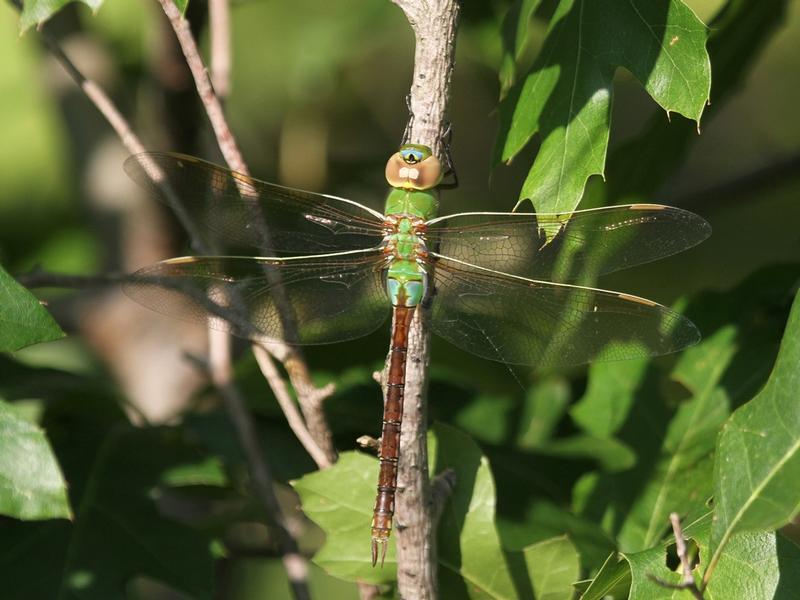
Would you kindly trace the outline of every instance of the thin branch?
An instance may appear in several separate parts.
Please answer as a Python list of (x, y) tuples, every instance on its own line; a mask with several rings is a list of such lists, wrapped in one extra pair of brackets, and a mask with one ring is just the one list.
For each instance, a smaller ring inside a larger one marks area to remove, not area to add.
[(209, 0), (209, 26), (211, 46), (211, 80), (218, 96), (224, 100), (229, 96), (231, 85), (230, 81), (231, 63), (230, 14), (230, 7), (229, 0)]
[(207, 71), (200, 54), (189, 24), (180, 12), (173, 0), (158, 0), (174, 31), (193, 77), (199, 96), (207, 114), (221, 151), (226, 162), (232, 170), (249, 175), (249, 170), (225, 117), (221, 103), (215, 92)]
[[(244, 452), (254, 490), (265, 510), (265, 516), (270, 533), (275, 539), (296, 600), (310, 600), (311, 596), (308, 587), (308, 568), (306, 559), (301, 555), (296, 541), (290, 533), (273, 488), (274, 478), (264, 456), (253, 421), (237, 388), (233, 385), (230, 355), (230, 336), (226, 333), (209, 329), (210, 337), (210, 344), (209, 366), (215, 387), (223, 397), (230, 418), (233, 423)], [(216, 343), (211, 342), (216, 337)]]
[(682, 529), (679, 514), (672, 512), (669, 517), (672, 525), (674, 537), (676, 544), (676, 551), (680, 561), (682, 574), (682, 582), (678, 584), (671, 583), (649, 574), (649, 578), (660, 586), (670, 589), (689, 591), (696, 600), (704, 600), (704, 596), (702, 591), (698, 587), (692, 572), (692, 568), (689, 556), (686, 541)]
[(683, 583), (689, 585), (695, 585), (694, 577), (692, 573), (692, 569), (688, 555), (686, 541), (683, 534), (679, 515), (674, 512), (670, 514), (670, 519), (673, 529), (674, 536), (676, 541), (676, 550), (681, 563), (683, 574)]
[[(158, 0), (162, 7), (175, 33), (194, 79), (198, 94), (208, 116), (218, 144), (227, 164), (233, 170), (249, 176), (249, 170), (227, 121), (220, 101), (215, 91), (196, 44), (188, 22), (182, 15), (172, 0)], [(313, 385), (308, 368), (301, 354), (296, 348), (280, 343), (272, 343), (263, 346), (283, 363), (298, 395), (299, 402), (308, 430), (314, 438), (315, 442), (327, 456), (330, 462), (334, 462), (337, 456), (331, 433), (324, 414), (322, 403), (333, 391), (319, 390)], [(264, 229), (263, 234), (267, 238), (266, 224), (256, 223)], [(276, 275), (267, 272), (267, 277)]]
[(283, 379), (275, 366), (271, 356), (261, 345), (253, 344), (253, 351), (261, 371), (274, 393), (278, 402), (286, 417), (287, 422), (295, 435), (318, 466), (320, 468), (326, 468), (332, 464), (328, 457), (316, 443), (309, 431)]
[(362, 448), (371, 450), (375, 452), (379, 451), (380, 445), (380, 440), (368, 435), (363, 435), (358, 437), (356, 441)]
[[(307, 585), (307, 561), (298, 551), (296, 542), (285, 527), (283, 515), (272, 490), (272, 476), (261, 454), (253, 423), (250, 416), (230, 378), (230, 359), (224, 355), (229, 350), (225, 343), (218, 342), (223, 336), (210, 331), (210, 345), (214, 346), (217, 339), (216, 355), (211, 355), (209, 360), (214, 380), (225, 402), (238, 433), (257, 494), (263, 505), (267, 522), (277, 539), (284, 564), (296, 598), (303, 600), (311, 597)], [(133, 154), (140, 155), (144, 150), (144, 146), (135, 134), (129, 124), (99, 85), (87, 79), (69, 59), (57, 43), (47, 32), (45, 27), (40, 27), (39, 31), (49, 49), (91, 101), (112, 126), (126, 148)], [(160, 172), (154, 169), (152, 164), (143, 164), (158, 185), (166, 186), (167, 197), (172, 197), (171, 190)], [(19, 8), (18, 0), (13, 0), (15, 6)], [(188, 232), (193, 233), (190, 226)]]
[[(404, 405), (396, 504), (398, 579), (400, 593), (404, 600), (429, 600), (437, 597), (437, 579), (435, 541), (435, 524), (427, 466), (427, 405), (426, 401), (430, 343), (428, 327), (428, 308), (424, 305), (417, 308), (409, 334)], [(442, 135), (446, 128), (446, 111), (451, 75), (454, 63), (455, 36), (459, 5), (457, 0), (393, 0), (404, 12), (415, 34), (416, 41), (413, 78), (409, 96), (411, 115), (407, 128), (408, 142), (427, 145), (441, 159), (444, 153)]]

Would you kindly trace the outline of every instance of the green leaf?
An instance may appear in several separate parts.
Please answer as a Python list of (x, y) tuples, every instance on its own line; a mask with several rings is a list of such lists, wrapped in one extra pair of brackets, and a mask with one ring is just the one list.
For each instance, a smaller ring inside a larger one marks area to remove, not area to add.
[(537, 450), (546, 455), (570, 458), (582, 458), (597, 461), (604, 471), (613, 472), (628, 469), (635, 465), (637, 458), (635, 453), (625, 444), (613, 438), (581, 434), (572, 436), (560, 438), (541, 447)]
[(478, 394), (462, 409), (453, 418), (454, 423), (461, 429), (484, 443), (501, 444), (507, 437), (509, 428), (513, 420), (510, 413), (516, 406), (514, 399), (509, 396), (498, 396), (486, 394)]
[(218, 456), (208, 456), (200, 460), (183, 463), (168, 468), (162, 473), (161, 480), (164, 484), (170, 487), (199, 486), (207, 486), (222, 487), (227, 484), (227, 479), (222, 462)]
[(55, 340), (64, 336), (63, 332), (36, 298), (26, 289), (18, 284), (5, 270), (0, 267), (0, 352), (16, 351), (28, 345)]
[[(741, 599), (754, 600), (764, 599), (777, 600), (795, 599), (800, 580), (800, 548), (782, 535), (772, 532), (747, 532), (732, 539), (718, 565), (718, 575), (710, 583), (705, 592), (705, 598)], [(624, 555), (630, 567), (632, 581), (629, 600), (681, 600), (687, 597), (686, 591), (667, 589), (655, 583), (653, 577), (675, 584), (680, 582), (680, 575), (667, 567), (667, 546), (661, 545), (646, 551)], [(709, 556), (708, 542), (710, 519), (706, 518), (694, 525), (686, 528), (685, 536), (695, 541), (699, 548), (700, 565), (694, 568), (695, 577), (699, 584), (698, 572), (705, 567), (704, 558)]]
[(438, 539), (440, 570), (440, 585), (442, 598), (469, 598), (516, 599), (517, 595), (495, 525), (495, 513), (496, 499), (494, 481), (488, 461), (474, 441), (468, 436), (451, 427), (437, 423), (433, 430), (436, 438), (435, 473), (448, 468), (453, 469), (456, 475), (456, 486), (446, 505), (439, 522)]
[[(439, 527), (440, 585), (443, 597), (512, 599), (517, 596), (495, 526), (495, 495), (494, 484), (487, 460), (478, 447), (468, 436), (448, 426), (437, 424), (429, 436), (429, 448), (436, 473), (451, 467), (456, 473), (456, 486), (443, 511)], [(301, 498), (304, 512), (326, 532), (326, 543), (313, 560), (330, 574), (344, 579), (376, 583), (392, 583), (396, 578), (395, 538), (391, 538), (384, 567), (379, 569), (372, 568), (370, 554), (370, 528), (378, 467), (378, 461), (359, 452), (348, 452), (340, 455), (339, 461), (330, 468), (309, 474), (291, 483)]]
[(590, 584), (580, 596), (581, 600), (604, 600), (608, 598), (619, 599), (627, 599), (631, 583), (631, 570), (629, 564), (624, 560), (620, 560), (614, 551), (608, 558)]
[[(618, 148), (610, 157), (607, 164), (607, 183), (603, 185), (589, 186), (589, 193), (583, 204), (599, 206), (612, 203), (635, 202), (651, 198), (683, 162), (693, 141), (698, 138), (695, 123), (683, 120), (666, 121), (661, 114), (655, 114), (643, 128), (640, 134)], [(759, 2), (729, 1), (710, 24), (708, 49), (714, 69), (713, 102), (704, 110), (703, 117), (705, 124), (725, 107), (728, 99), (740, 88), (753, 64), (760, 58), (760, 51), (773, 37), (774, 30), (785, 20), (789, 0), (760, 0)]]
[(390, 583), (396, 580), (396, 561), (394, 537), (390, 538), (386, 559), (383, 568), (372, 568), (370, 549), (371, 542), (370, 530), (378, 471), (378, 460), (359, 452), (346, 452), (341, 454), (336, 464), (329, 468), (308, 474), (291, 483), (301, 499), (304, 513), (325, 531), (326, 539), (325, 546), (314, 556), (314, 562), (330, 574), (343, 579), (371, 583)]
[(524, 409), (519, 428), (517, 443), (520, 448), (530, 449), (539, 447), (550, 439), (553, 435), (557, 425), (564, 413), (570, 400), (570, 391), (568, 383), (562, 377), (550, 377), (540, 381), (526, 393)]
[(505, 15), (502, 26), (502, 42), (503, 48), (499, 76), (501, 86), (500, 97), (503, 98), (516, 80), (517, 74), (518, 61), (525, 52), (529, 44), (529, 38), (530, 23), (534, 13), (542, 0), (516, 0)]
[(72, 518), (64, 478), (43, 430), (17, 415), (12, 406), (0, 400), (0, 513), (13, 517), (26, 520), (65, 518)]
[[(65, 457), (66, 472), (70, 480), (75, 510), (75, 522), (47, 521), (39, 523), (7, 523), (0, 541), (0, 578), (21, 598), (54, 598), (76, 600), (124, 600), (126, 584), (136, 577), (145, 576), (162, 582), (199, 600), (211, 599), (213, 591), (213, 561), (210, 537), (161, 513), (175, 509), (176, 492), (170, 492), (170, 501), (164, 501), (163, 474), (179, 467), (204, 461), (196, 448), (189, 446), (175, 429), (134, 429), (124, 426), (105, 436), (99, 448), (94, 445), (98, 415), (79, 416), (76, 412), (59, 415), (68, 421), (60, 441), (54, 436), (54, 444)], [(94, 461), (91, 465), (79, 464), (86, 458)]]
[[(602, 523), (617, 539), (620, 549), (633, 553), (652, 547), (669, 530), (668, 515), (673, 511), (684, 514), (704, 506), (713, 493), (713, 461), (717, 435), (730, 410), (751, 396), (766, 380), (775, 355), (788, 311), (787, 297), (791, 298), (800, 271), (797, 266), (785, 265), (760, 271), (735, 288), (726, 292), (703, 294), (691, 303), (688, 312), (706, 335), (706, 339), (681, 355), (670, 374), (662, 373), (653, 362), (646, 369), (637, 369), (635, 364), (621, 363), (593, 366), (585, 399), (575, 409), (580, 427), (605, 434), (610, 432), (636, 454), (636, 466), (624, 472), (586, 474), (573, 489), (573, 506), (579, 515)], [(614, 408), (613, 400), (619, 400), (620, 407)]]
[(640, 81), (653, 99), (668, 112), (677, 112), (698, 121), (709, 97), (710, 67), (705, 47), (708, 30), (680, 0), (615, 0), (601, 3), (584, 0), (561, 0), (552, 19), (544, 45), (529, 75), (515, 87), (500, 107), (501, 128), (495, 150), (497, 161), (511, 161), (538, 132), (542, 138), (541, 147), (520, 193), (520, 199), (530, 199), (536, 210), (542, 212), (568, 212), (577, 208), (587, 179), (594, 174), (603, 174), (609, 131), (613, 75), (617, 67), (624, 67)]
[(588, 384), (585, 394), (570, 410), (571, 417), (583, 430), (599, 437), (611, 436), (621, 428), (627, 418), (631, 407), (636, 397), (636, 393), (645, 375), (649, 360), (640, 360), (593, 363), (589, 368)]
[(595, 569), (602, 565), (609, 553), (615, 550), (615, 543), (603, 530), (600, 524), (580, 517), (549, 501), (539, 500), (528, 508), (522, 520), (516, 519), (512, 521), (506, 517), (498, 516), (497, 524), (504, 547), (513, 550), (522, 550), (530, 544), (565, 535), (577, 549), (582, 567), (587, 570)]
[(788, 522), (800, 509), (800, 404), (797, 399), (800, 388), (800, 293), (795, 299), (775, 366), (764, 389), (752, 400), (735, 411), (720, 433), (714, 472), (714, 518), (710, 547), (712, 554), (705, 577), (710, 576), (725, 547), (735, 533), (743, 531), (774, 529)]
[(626, 517), (619, 535), (620, 548), (631, 551), (648, 548), (661, 539), (668, 524), (669, 513), (677, 510), (683, 512), (706, 501), (710, 495), (711, 455), (719, 428), (728, 416), (730, 403), (727, 393), (720, 383), (737, 350), (735, 342), (736, 331), (733, 327), (720, 330), (700, 344), (683, 352), (671, 377), (681, 382), (693, 394), (690, 400), (683, 403), (670, 421), (659, 454), (654, 464), (650, 464), (651, 473)]
[(79, 598), (116, 598), (120, 586), (134, 574), (152, 577), (199, 598), (210, 598), (213, 590), (213, 573), (210, 540), (188, 526), (161, 515), (155, 501), (164, 493), (160, 483), (165, 472), (197, 462), (197, 451), (188, 446), (176, 431), (164, 428), (151, 430), (123, 430), (111, 436), (101, 450), (91, 476), (90, 483), (77, 509), (77, 519), (70, 538), (61, 591)]
[[(51, 17), (65, 6), (75, 0), (23, 0), (23, 9), (21, 14), (19, 26), (21, 34), (25, 32), (32, 26), (36, 26), (40, 25), (51, 18)], [(88, 6), (95, 12), (99, 9), (104, 0), (78, 0)]]
[(523, 551), (528, 572), (532, 574), (531, 578), (536, 600), (570, 600), (573, 595), (572, 584), (577, 580), (580, 573), (579, 554), (567, 536), (560, 536), (528, 546)]

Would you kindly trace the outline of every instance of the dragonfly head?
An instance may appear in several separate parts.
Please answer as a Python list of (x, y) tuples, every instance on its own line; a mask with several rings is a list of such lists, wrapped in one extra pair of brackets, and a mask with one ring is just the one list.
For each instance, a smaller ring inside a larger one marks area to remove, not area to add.
[(415, 144), (407, 144), (400, 147), (398, 152), (391, 156), (387, 164), (385, 173), (387, 180), (392, 187), (405, 189), (424, 190), (435, 188), (442, 180), (442, 168), (441, 163), (437, 157), (433, 155), (431, 149), (427, 146)]

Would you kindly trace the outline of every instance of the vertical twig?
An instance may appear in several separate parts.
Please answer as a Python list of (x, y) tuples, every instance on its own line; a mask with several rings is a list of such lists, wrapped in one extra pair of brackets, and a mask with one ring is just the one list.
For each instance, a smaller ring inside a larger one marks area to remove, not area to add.
[[(172, 0), (158, 0), (162, 7), (175, 33), (195, 82), (199, 96), (208, 116), (218, 144), (227, 164), (233, 170), (249, 176), (249, 170), (225, 116), (219, 98), (216, 94), (196, 44), (188, 22), (182, 15)], [(313, 385), (307, 365), (297, 349), (281, 343), (271, 343), (263, 347), (283, 363), (295, 388), (308, 429), (317, 444), (327, 456), (330, 463), (336, 460), (336, 454), (331, 433), (323, 413), (323, 400), (333, 392), (319, 390)]]
[[(319, 389), (312, 385), (307, 367), (298, 353), (291, 353), (286, 345), (278, 349), (284, 353), (284, 364), (297, 389), (305, 417), (300, 415), (283, 379), (275, 366), (272, 356), (265, 346), (253, 344), (252, 348), (262, 373), (273, 391), (291, 429), (320, 469), (330, 466), (337, 459), (331, 434), (321, 403), (335, 391), (332, 384)], [(211, 49), (211, 81), (218, 97), (224, 101), (230, 91), (231, 50), (230, 37), (230, 8), (228, 0), (209, 0)], [(360, 600), (370, 600), (379, 596), (379, 588), (365, 583), (358, 583)], [(292, 570), (285, 564), (291, 580)]]
[[(271, 520), (268, 524), (277, 534), (280, 552), (295, 596), (298, 600), (310, 597), (307, 582), (307, 565), (305, 559), (298, 553), (296, 541), (292, 538), (285, 526), (281, 509), (274, 497), (271, 474), (263, 458), (261, 446), (256, 433), (252, 418), (233, 384), (228, 335), (209, 330), (209, 363), (213, 380), (222, 395), (245, 452), (255, 489)], [(189, 24), (172, 0), (159, 0), (162, 7), (174, 31), (193, 77), (199, 96), (210, 121), (219, 147), (227, 163), (232, 170), (249, 175), (249, 170), (225, 117), (220, 99), (216, 94), (196, 44)], [(220, 49), (227, 51), (229, 47)], [(217, 21), (216, 26), (222, 25)]]
[[(285, 526), (283, 514), (272, 489), (272, 475), (263, 458), (251, 417), (232, 383), (228, 340), (211, 332), (210, 337), (209, 362), (214, 382), (223, 397), (240, 439), (256, 493), (265, 511), (265, 517), (280, 550), (286, 570), (296, 598), (302, 600), (310, 599), (307, 584), (307, 561), (297, 550), (297, 544)], [(132, 154), (144, 153), (144, 146), (134, 132), (127, 121), (101, 87), (91, 80), (87, 79), (70, 60), (44, 27), (40, 27), (39, 32), (53, 56), (60, 62), (65, 70), (114, 129), (126, 149)], [(149, 171), (157, 185), (163, 186), (166, 198), (173, 198), (173, 193), (167, 181), (156, 172)], [(19, 9), (19, 3), (13, 3)]]
[(650, 575), (650, 579), (660, 586), (670, 589), (689, 591), (696, 600), (704, 600), (704, 595), (702, 590), (698, 587), (692, 572), (692, 568), (688, 554), (687, 544), (683, 533), (679, 515), (673, 512), (669, 516), (676, 544), (676, 552), (679, 558), (681, 567), (682, 578), (680, 584), (674, 584), (664, 581), (657, 577)]
[(285, 414), (288, 423), (298, 439), (320, 469), (325, 468), (332, 464), (329, 458), (316, 443), (309, 431), (289, 392), (285, 382), (278, 371), (270, 355), (262, 346), (254, 345), (253, 350), (256, 359), (262, 373), (272, 389), (280, 406)]
[[(403, 419), (396, 505), (398, 576), (399, 591), (404, 600), (432, 599), (437, 597), (437, 586), (434, 517), (427, 465), (427, 410), (426, 399), (429, 359), (430, 337), (427, 325), (428, 309), (419, 307), (412, 323), (409, 339)], [(413, 80), (410, 92), (411, 121), (408, 128), (409, 142), (429, 146), (439, 158), (443, 155), (442, 134), (445, 128), (450, 79), (454, 63), (455, 37), (459, 5), (457, 0), (393, 0), (404, 12), (415, 34), (416, 41)]]
[(218, 96), (223, 100), (227, 98), (230, 92), (231, 54), (230, 19), (230, 9), (229, 0), (209, 0), (209, 24), (211, 47), (211, 80)]
[(209, 329), (209, 362), (213, 383), (221, 395), (242, 447), (254, 492), (264, 510), (264, 515), (268, 529), (276, 544), (296, 600), (310, 600), (311, 596), (308, 587), (308, 565), (306, 559), (300, 554), (297, 542), (290, 533), (282, 510), (274, 491), (274, 480), (269, 465), (265, 460), (254, 423), (237, 387), (233, 383), (230, 353), (230, 335), (225, 332)]

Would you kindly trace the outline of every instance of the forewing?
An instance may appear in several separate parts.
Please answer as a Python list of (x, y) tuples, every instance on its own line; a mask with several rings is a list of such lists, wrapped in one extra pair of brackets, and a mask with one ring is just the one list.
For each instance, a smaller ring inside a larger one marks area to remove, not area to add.
[(306, 257), (285, 260), (244, 257), (185, 257), (164, 261), (139, 271), (123, 287), (126, 294), (148, 308), (179, 319), (199, 322), (244, 338), (266, 341), (280, 340), (297, 345), (323, 344), (358, 338), (372, 332), (383, 323), (390, 310), (382, 279), (382, 255), (373, 251)]
[(432, 330), (460, 348), (482, 357), (507, 363), (546, 367), (581, 364), (596, 360), (616, 360), (665, 354), (677, 351), (699, 341), (699, 333), (691, 321), (668, 308), (641, 298), (604, 290), (523, 279), (438, 257), (435, 263)]
[(676, 208), (650, 204), (638, 204), (555, 214), (515, 213), (463, 213), (434, 219), (429, 223), (427, 235), (429, 246), (446, 256), (483, 267), (533, 279), (566, 282), (611, 272), (656, 260), (687, 249), (701, 242), (710, 235), (710, 227), (705, 220), (691, 212)]
[[(343, 251), (376, 247), (382, 239), (382, 215), (362, 205), (345, 199), (298, 190), (264, 182), (192, 157), (178, 154), (153, 152), (132, 156), (125, 163), (125, 169), (131, 178), (161, 201), (183, 213), (202, 240), (217, 251), (236, 249), (236, 254), (274, 255), (278, 253), (311, 254)], [(258, 250), (250, 252), (237, 251), (248, 248)], [(161, 177), (161, 184), (153, 181)]]

